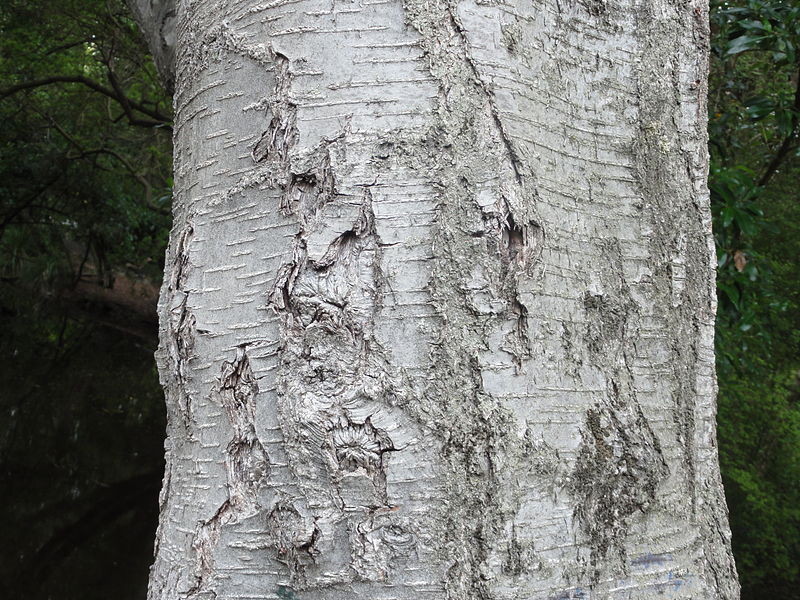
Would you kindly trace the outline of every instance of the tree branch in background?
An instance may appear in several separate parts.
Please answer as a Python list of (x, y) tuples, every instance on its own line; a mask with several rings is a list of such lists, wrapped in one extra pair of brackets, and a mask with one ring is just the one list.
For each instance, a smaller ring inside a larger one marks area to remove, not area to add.
[(17, 216), (19, 216), (25, 209), (30, 207), (37, 198), (60, 179), (63, 173), (59, 170), (55, 175), (48, 179), (41, 187), (31, 194), (17, 205), (11, 208), (9, 212), (0, 218), (0, 238), (1, 240), (7, 228)]
[(101, 533), (127, 512), (146, 506), (154, 501), (161, 484), (161, 472), (154, 471), (125, 480), (97, 490), (90, 498), (82, 501), (80, 505), (89, 507), (79, 518), (58, 531), (34, 554), (24, 562), (23, 571), (31, 581), (36, 581), (38, 585), (49, 576), (58, 565), (65, 560), (77, 549), (93, 537)]
[(143, 186), (145, 193), (145, 203), (148, 208), (166, 216), (170, 215), (170, 211), (157, 206), (152, 199), (152, 187), (149, 181), (133, 167), (129, 160), (114, 150), (105, 147), (93, 150), (86, 150), (54, 119), (49, 115), (44, 114), (40, 112), (61, 135), (72, 145), (78, 150), (79, 155), (70, 158), (82, 158), (93, 155), (104, 154), (114, 158)]
[[(121, 89), (109, 89), (86, 77), (80, 76), (55, 76), (26, 82), (0, 90), (0, 100), (5, 98), (21, 91), (58, 83), (79, 83), (116, 101), (123, 108), (129, 121), (133, 125), (148, 127), (160, 127), (171, 131), (170, 119), (165, 115), (125, 96)], [(140, 119), (134, 115), (133, 110), (153, 119), (153, 121)]]
[(765, 170), (757, 184), (760, 187), (766, 186), (770, 180), (778, 170), (781, 165), (797, 146), (798, 138), (798, 125), (800, 122), (800, 71), (798, 71), (793, 106), (793, 110), (790, 130)]

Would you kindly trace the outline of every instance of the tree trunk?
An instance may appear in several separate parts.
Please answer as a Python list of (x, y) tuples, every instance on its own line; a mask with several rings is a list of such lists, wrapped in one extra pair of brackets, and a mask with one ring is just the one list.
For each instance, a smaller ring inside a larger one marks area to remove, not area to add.
[(175, 218), (160, 305), (161, 341), (158, 360), (169, 412), (166, 469), (149, 599), (607, 599), (731, 599), (739, 597), (715, 446), (714, 265), (706, 177), (707, 5), (700, 0), (274, 0), (181, 0), (177, 7), (175, 162)]

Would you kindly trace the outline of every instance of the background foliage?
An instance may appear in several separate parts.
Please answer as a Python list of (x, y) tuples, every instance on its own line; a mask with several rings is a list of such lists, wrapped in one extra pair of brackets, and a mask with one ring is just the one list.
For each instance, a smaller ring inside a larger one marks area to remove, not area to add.
[[(143, 599), (151, 553), (162, 462), (163, 403), (152, 360), (156, 329), (154, 308), (169, 223), (170, 187), (170, 102), (157, 83), (155, 71), (122, 0), (5, 0), (0, 6), (0, 118), (4, 126), (0, 146), (0, 412), (0, 486), (6, 491), (5, 560), (0, 561), (1, 597), (78, 599)], [(794, 598), (800, 586), (800, 207), (797, 185), (800, 168), (800, 8), (794, 1), (742, 0), (712, 3), (712, 58), (709, 129), (712, 160), (710, 183), (718, 257), (719, 445), (744, 600)]]
[(712, 163), (710, 181), (718, 259), (718, 294), (717, 347), (719, 387), (719, 445), (722, 470), (731, 519), (734, 550), (745, 599), (796, 598), (800, 579), (800, 264), (800, 200), (798, 193), (800, 134), (800, 5), (795, 2), (747, 0), (712, 3), (712, 63), (709, 104), (709, 128)]
[(0, 598), (144, 599), (147, 573), (151, 558), (163, 453), (164, 409), (152, 358), (156, 329), (154, 306), (170, 219), (170, 101), (157, 84), (155, 71), (122, 0), (2, 0), (0, 6), (0, 262), (0, 488), (4, 491), (3, 558), (0, 562)]

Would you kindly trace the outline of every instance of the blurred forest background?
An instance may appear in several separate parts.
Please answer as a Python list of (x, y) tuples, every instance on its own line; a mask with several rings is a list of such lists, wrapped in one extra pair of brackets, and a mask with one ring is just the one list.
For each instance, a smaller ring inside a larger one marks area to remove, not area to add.
[[(170, 220), (171, 180), (171, 106), (123, 0), (4, 0), (0, 6), (0, 462), (4, 520), (0, 596), (7, 598), (78, 600), (144, 599), (157, 515), (157, 498), (163, 465), (164, 407), (153, 359), (157, 326), (154, 312)], [(709, 106), (712, 204), (718, 260), (719, 449), (744, 600), (797, 598), (800, 587), (800, 6), (795, 2), (760, 0), (712, 1), (712, 58)]]

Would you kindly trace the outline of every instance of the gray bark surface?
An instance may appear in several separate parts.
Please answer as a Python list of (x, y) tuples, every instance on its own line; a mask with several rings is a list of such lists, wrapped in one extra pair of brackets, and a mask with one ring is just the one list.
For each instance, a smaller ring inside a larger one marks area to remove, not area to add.
[(175, 161), (175, 217), (160, 304), (161, 344), (157, 355), (169, 413), (166, 468), (149, 599), (432, 599), (733, 599), (739, 597), (715, 446), (714, 265), (706, 175), (707, 5), (699, 0), (182, 0), (177, 6)]

